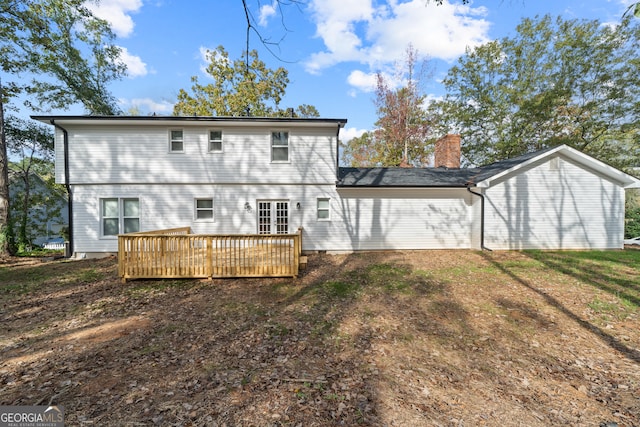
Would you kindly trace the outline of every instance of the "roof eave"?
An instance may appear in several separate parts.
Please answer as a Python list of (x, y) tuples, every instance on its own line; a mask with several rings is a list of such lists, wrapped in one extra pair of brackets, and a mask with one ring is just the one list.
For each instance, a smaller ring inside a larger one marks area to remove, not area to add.
[(347, 123), (347, 119), (325, 118), (255, 117), (238, 117), (186, 116), (99, 116), (77, 115), (31, 115), (31, 119), (48, 124), (55, 122), (62, 125), (82, 125), (100, 123), (117, 124), (146, 124), (175, 125), (179, 123), (186, 123), (196, 125), (211, 123), (225, 124), (258, 125), (272, 124), (277, 125), (329, 125), (333, 126), (338, 125), (342, 128)]

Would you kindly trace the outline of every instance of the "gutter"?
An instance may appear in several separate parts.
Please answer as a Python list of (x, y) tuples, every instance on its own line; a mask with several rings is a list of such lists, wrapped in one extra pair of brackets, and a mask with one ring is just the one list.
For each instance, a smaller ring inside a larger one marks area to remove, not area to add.
[(485, 215), (485, 196), (481, 193), (475, 192), (471, 189), (470, 184), (466, 186), (468, 192), (477, 196), (481, 198), (481, 223), (480, 240), (481, 246), (480, 244), (482, 250), (493, 251), (484, 245)]
[(69, 140), (68, 131), (64, 128), (56, 123), (54, 119), (51, 119), (50, 122), (54, 127), (60, 129), (63, 133), (64, 158), (65, 184), (68, 196), (68, 211), (69, 231), (68, 229), (69, 237), (69, 257), (71, 257), (74, 252), (73, 225), (73, 197), (70, 183), (69, 162)]
[(467, 188), (467, 185), (428, 185), (430, 184), (418, 185), (413, 184), (405, 185), (389, 185), (371, 184), (367, 184), (345, 185), (342, 180), (336, 182), (336, 187), (341, 188), (373, 188), (396, 189), (426, 188), (437, 189), (450, 189), (454, 188), (458, 189)]

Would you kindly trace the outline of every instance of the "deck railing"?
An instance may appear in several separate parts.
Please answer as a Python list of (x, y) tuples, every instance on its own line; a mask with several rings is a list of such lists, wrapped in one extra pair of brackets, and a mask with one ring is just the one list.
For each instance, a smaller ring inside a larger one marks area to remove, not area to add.
[(148, 278), (205, 278), (209, 279), (227, 277), (294, 277), (298, 275), (301, 258), (302, 238), (302, 228), (295, 234), (266, 235), (262, 234), (240, 235), (212, 235), (190, 234), (190, 228), (182, 228), (118, 235), (118, 263), (119, 275), (124, 283), (127, 279)]

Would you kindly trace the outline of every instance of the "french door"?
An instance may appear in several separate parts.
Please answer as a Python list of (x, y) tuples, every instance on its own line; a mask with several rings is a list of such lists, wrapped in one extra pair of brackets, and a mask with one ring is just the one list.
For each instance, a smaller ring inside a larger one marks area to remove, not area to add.
[(289, 214), (289, 201), (258, 201), (258, 234), (289, 234), (289, 222), (288, 218)]

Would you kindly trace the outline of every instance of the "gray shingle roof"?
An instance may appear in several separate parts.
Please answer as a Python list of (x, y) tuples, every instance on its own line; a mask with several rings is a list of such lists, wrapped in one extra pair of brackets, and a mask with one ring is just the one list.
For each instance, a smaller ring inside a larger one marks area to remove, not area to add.
[(475, 184), (527, 161), (555, 148), (551, 147), (481, 167), (456, 169), (440, 168), (402, 168), (398, 167), (380, 168), (340, 168), (337, 186), (342, 187), (464, 187)]

